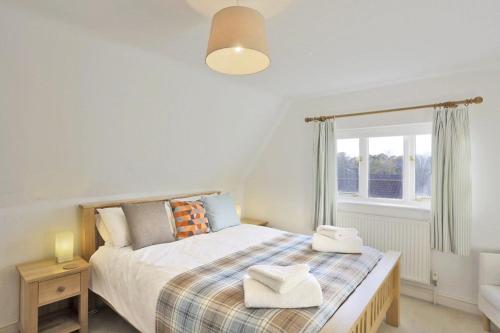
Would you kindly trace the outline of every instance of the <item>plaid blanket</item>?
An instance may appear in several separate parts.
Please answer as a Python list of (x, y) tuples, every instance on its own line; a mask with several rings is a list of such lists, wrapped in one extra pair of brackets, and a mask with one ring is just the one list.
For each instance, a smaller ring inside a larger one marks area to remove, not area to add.
[[(365, 246), (362, 255), (351, 255), (316, 252), (311, 249), (311, 236), (288, 233), (271, 240), (235, 253), (210, 263), (180, 274), (168, 282), (161, 291), (156, 308), (156, 333), (230, 332), (234, 333), (279, 332), (318, 332), (322, 327), (356, 288), (382, 257), (381, 252)], [(293, 263), (309, 263), (311, 272), (318, 280), (322, 288), (324, 301), (322, 306), (298, 309), (247, 309), (244, 304), (243, 279), (249, 266), (257, 264), (289, 265)]]

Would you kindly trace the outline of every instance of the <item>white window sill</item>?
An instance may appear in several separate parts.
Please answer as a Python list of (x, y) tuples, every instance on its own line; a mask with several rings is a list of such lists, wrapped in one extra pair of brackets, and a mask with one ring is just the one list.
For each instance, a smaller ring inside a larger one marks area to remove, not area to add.
[(383, 216), (403, 218), (414, 219), (426, 221), (429, 221), (430, 217), (430, 203), (428, 202), (416, 203), (411, 205), (403, 202), (402, 203), (398, 203), (370, 201), (354, 198), (350, 198), (340, 197), (338, 203), (338, 211), (362, 214)]

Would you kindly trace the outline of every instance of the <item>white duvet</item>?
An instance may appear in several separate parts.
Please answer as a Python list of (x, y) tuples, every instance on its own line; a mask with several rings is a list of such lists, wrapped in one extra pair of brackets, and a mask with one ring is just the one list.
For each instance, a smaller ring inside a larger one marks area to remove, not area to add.
[(191, 237), (170, 243), (155, 245), (134, 251), (129, 247), (119, 249), (107, 246), (100, 247), (90, 259), (92, 272), (91, 289), (102, 297), (114, 307), (116, 311), (143, 333), (155, 332), (156, 303), (161, 290), (167, 281), (179, 274), (246, 248), (278, 236), (284, 232), (275, 229), (251, 225), (241, 225), (216, 232)]

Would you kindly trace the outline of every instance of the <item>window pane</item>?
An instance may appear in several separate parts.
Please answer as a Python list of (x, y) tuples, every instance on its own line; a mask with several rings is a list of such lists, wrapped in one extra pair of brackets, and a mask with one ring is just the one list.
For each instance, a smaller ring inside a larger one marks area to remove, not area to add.
[(430, 134), (428, 135), (416, 135), (416, 145), (415, 168), (415, 194), (417, 198), (431, 198), (431, 179), (432, 161), (431, 154), (432, 138)]
[(355, 138), (353, 139), (341, 139), (337, 140), (337, 173), (338, 191), (345, 193), (359, 193), (359, 139)]
[(369, 196), (380, 198), (393, 198), (402, 199), (403, 189), (403, 174), (404, 136), (394, 136), (392, 137), (379, 137), (369, 138)]

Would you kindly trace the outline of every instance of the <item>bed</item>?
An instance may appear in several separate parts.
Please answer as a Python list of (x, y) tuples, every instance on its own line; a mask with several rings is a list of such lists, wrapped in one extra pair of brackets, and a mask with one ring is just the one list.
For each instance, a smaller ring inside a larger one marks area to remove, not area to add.
[[(273, 241), (287, 235), (293, 236), (282, 231), (270, 228), (250, 225), (243, 225), (171, 243), (154, 245), (134, 252), (129, 248), (118, 249), (105, 246), (96, 229), (96, 210), (100, 208), (116, 207), (124, 203), (130, 203), (162, 201), (196, 195), (212, 194), (217, 192), (205, 192), (194, 194), (86, 204), (82, 205), (81, 244), (82, 257), (90, 261), (92, 269), (91, 289), (94, 294), (99, 297), (125, 319), (142, 332), (154, 332), (157, 325), (156, 305), (167, 281), (173, 281), (182, 275), (211, 264), (215, 260), (226, 258), (238, 251), (243, 251), (268, 241)], [(349, 333), (363, 333), (376, 332), (384, 318), (389, 325), (399, 326), (399, 304), (400, 282), (399, 267), (400, 253), (387, 251), (361, 282), (335, 312), (316, 332)]]

